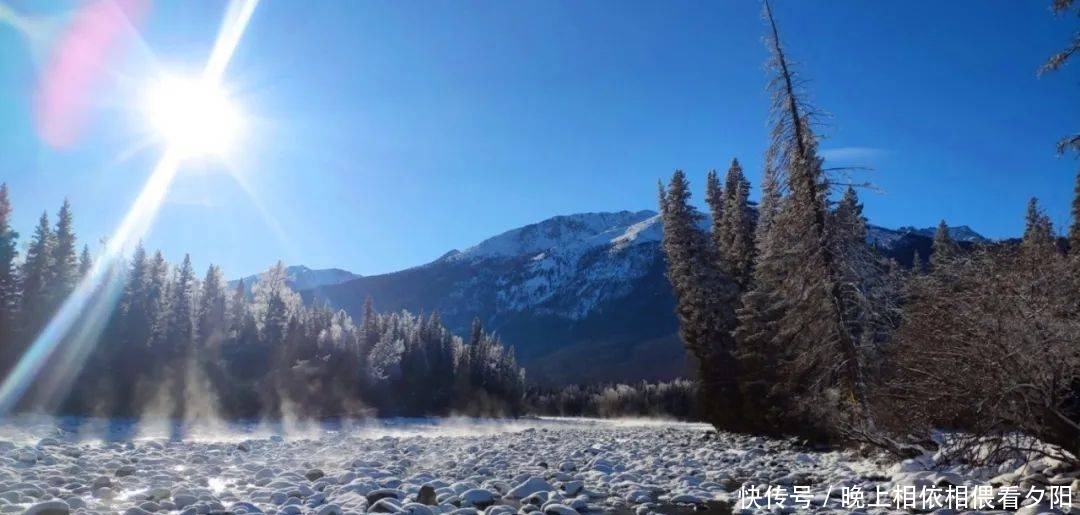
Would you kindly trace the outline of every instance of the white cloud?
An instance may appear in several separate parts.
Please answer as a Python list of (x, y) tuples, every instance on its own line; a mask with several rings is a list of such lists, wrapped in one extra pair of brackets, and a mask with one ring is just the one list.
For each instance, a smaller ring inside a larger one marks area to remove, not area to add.
[(885, 155), (886, 151), (882, 149), (870, 147), (840, 147), (836, 148), (820, 150), (819, 155), (827, 161), (836, 161), (857, 164), (867, 164), (871, 161)]

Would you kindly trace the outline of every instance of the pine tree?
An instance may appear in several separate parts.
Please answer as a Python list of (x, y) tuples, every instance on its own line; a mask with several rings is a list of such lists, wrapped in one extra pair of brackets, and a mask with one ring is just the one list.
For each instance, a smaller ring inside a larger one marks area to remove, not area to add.
[(19, 287), (17, 270), (15, 261), (18, 255), (17, 245), (18, 233), (11, 228), (11, 214), (12, 210), (7, 184), (0, 184), (0, 374), (5, 373), (14, 363), (17, 356), (14, 348), (15, 342), (14, 337), (17, 327), (17, 314), (19, 299)]
[(48, 310), (49, 304), (49, 290), (51, 286), (51, 277), (54, 236), (51, 229), (47, 213), (42, 213), (27, 250), (27, 254), (21, 270), (22, 286), (23, 291), (21, 308), (22, 330), (26, 331), (26, 336), (32, 339), (51, 314)]
[(1056, 238), (1053, 233), (1052, 223), (1049, 218), (1039, 206), (1036, 197), (1031, 197), (1027, 205), (1025, 229), (1021, 244), (1025, 258), (1029, 267), (1039, 267), (1044, 265), (1057, 254)]
[(172, 281), (168, 289), (169, 301), (167, 305), (166, 340), (167, 354), (176, 359), (188, 355), (194, 350), (193, 345), (195, 341), (195, 308), (196, 282), (189, 255), (185, 255), (184, 259), (179, 267), (174, 270)]
[(771, 229), (781, 205), (781, 193), (776, 171), (771, 165), (767, 165), (763, 174), (762, 191), (762, 198), (758, 205), (758, 218), (755, 226), (754, 239), (755, 250), (759, 249), (763, 238)]
[(1076, 255), (1080, 255), (1080, 171), (1077, 172), (1076, 183), (1074, 189), (1074, 196), (1071, 207), (1071, 212), (1072, 222), (1070, 226), (1069, 237), (1069, 244), (1070, 252)]
[(150, 260), (149, 265), (146, 286), (144, 293), (143, 301), (151, 329), (151, 335), (148, 345), (159, 352), (165, 350), (163, 344), (166, 340), (168, 306), (169, 266), (162, 253), (159, 249)]
[(750, 285), (741, 298), (741, 306), (737, 311), (738, 325), (734, 335), (736, 342), (736, 357), (740, 374), (740, 387), (746, 429), (760, 434), (781, 435), (788, 431), (787, 425), (792, 410), (787, 405), (792, 401), (779, 389), (775, 388), (780, 358), (785, 346), (777, 333), (777, 324), (786, 308), (786, 302), (781, 296), (781, 284), (785, 272), (785, 243), (776, 225), (783, 203), (776, 171), (771, 158), (767, 156), (757, 225), (755, 229), (755, 264)]
[(741, 290), (747, 287), (750, 281), (754, 254), (754, 225), (749, 204), (749, 192), (750, 186), (737, 159), (734, 159), (727, 173), (723, 217), (721, 225), (722, 243), (717, 250), (721, 255), (722, 270), (735, 281)]
[(702, 215), (688, 203), (691, 195), (685, 174), (677, 169), (661, 199), (663, 230), (662, 246), (667, 260), (667, 275), (676, 297), (676, 313), (679, 320), (680, 336), (686, 348), (697, 359), (699, 380), (702, 384), (702, 405), (707, 416), (716, 426), (735, 430), (740, 422), (739, 396), (731, 333), (735, 326), (734, 312), (738, 295), (737, 286), (716, 267), (717, 257), (710, 246), (708, 237), (700, 227)]
[(763, 283), (743, 299), (746, 308), (761, 312), (756, 314), (743, 313), (750, 326), (736, 333), (750, 338), (739, 349), (753, 349), (749, 353), (777, 360), (772, 390), (788, 404), (781, 412), (793, 430), (811, 438), (834, 436), (838, 425), (867, 419), (865, 384), (858, 342), (845, 321), (843, 309), (844, 287), (838, 279), (849, 266), (829, 242), (830, 224), (827, 199), (830, 186), (817, 151), (817, 139), (812, 130), (811, 109), (804, 101), (798, 86), (801, 82), (791, 67), (780, 40), (776, 23), (767, 0), (764, 13), (770, 32), (768, 43), (774, 75), (769, 86), (773, 94), (771, 147), (767, 155), (767, 167), (774, 167), (786, 182), (788, 195), (772, 221), (757, 266), (762, 272), (754, 276)]
[[(706, 178), (706, 203), (709, 207), (711, 219), (711, 241), (714, 251), (719, 256), (723, 256), (726, 247), (729, 243), (726, 239), (725, 224), (725, 214), (726, 196), (716, 171), (711, 169)], [(726, 271), (721, 262), (721, 269)]]
[(88, 245), (84, 245), (79, 257), (78, 272), (78, 276), (80, 279), (86, 277), (90, 270), (93, 264), (93, 260), (90, 254)]
[(236, 339), (245, 321), (247, 313), (247, 305), (245, 285), (244, 280), (240, 278), (235, 288), (229, 304), (229, 315), (228, 320), (230, 333), (232, 338)]
[(252, 306), (253, 312), (262, 332), (263, 340), (272, 347), (276, 347), (284, 342), (287, 335), (290, 321), (300, 304), (300, 297), (290, 289), (287, 283), (288, 279), (284, 264), (279, 261), (276, 265), (260, 276), (258, 281), (252, 289), (254, 298)]
[(50, 309), (54, 309), (60, 305), (74, 289), (78, 276), (78, 264), (76, 246), (76, 237), (73, 227), (73, 219), (70, 202), (65, 199), (58, 213), (58, 217), (54, 234), (54, 244), (51, 250), (49, 297)]
[(936, 230), (932, 245), (932, 253), (930, 259), (931, 265), (937, 267), (949, 263), (959, 255), (960, 249), (958, 245), (952, 238), (947, 224), (945, 220), (941, 220)]
[[(226, 293), (226, 286), (221, 269), (215, 265), (210, 265), (202, 282), (201, 292), (198, 297), (197, 320), (197, 340), (202, 348), (216, 347), (226, 338), (228, 331), (228, 305)], [(244, 303), (241, 298), (240, 305)]]

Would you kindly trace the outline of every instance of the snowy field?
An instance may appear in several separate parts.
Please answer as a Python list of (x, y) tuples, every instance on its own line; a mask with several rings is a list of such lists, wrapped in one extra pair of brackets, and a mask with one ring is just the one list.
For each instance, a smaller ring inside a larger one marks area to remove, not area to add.
[[(739, 513), (852, 512), (841, 505), (841, 489), (848, 494), (857, 486), (872, 494), (875, 489), (948, 484), (974, 486), (987, 482), (947, 472), (925, 471), (913, 461), (902, 464), (877, 463), (846, 452), (810, 452), (785, 441), (710, 433), (706, 425), (640, 420), (542, 419), (476, 421), (469, 419), (401, 420), (323, 426), (298, 424), (205, 426), (181, 430), (164, 424), (112, 422), (76, 419), (11, 421), (0, 428), (0, 512), (57, 515), (68, 513), (176, 513), (192, 515), (228, 512), (251, 515), (338, 515), (374, 512), (431, 515), (447, 513), (501, 515), (541, 511), (546, 515), (574, 515), (578, 513), (728, 513), (726, 501)], [(780, 506), (740, 510), (739, 492), (752, 487), (801, 488), (802, 498), (789, 498)], [(866, 508), (867, 513), (908, 511)], [(1044, 504), (1023, 512), (1040, 513), (1048, 507)]]

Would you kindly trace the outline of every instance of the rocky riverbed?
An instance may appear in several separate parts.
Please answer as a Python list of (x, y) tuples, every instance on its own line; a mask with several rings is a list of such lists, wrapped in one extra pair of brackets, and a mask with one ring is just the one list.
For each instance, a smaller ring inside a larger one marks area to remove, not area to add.
[[(724, 513), (733, 507), (736, 513), (853, 512), (841, 503), (842, 490), (899, 492), (899, 487), (981, 485), (1034, 482), (1071, 484), (1072, 476), (1054, 472), (1052, 463), (991, 481), (953, 472), (925, 470), (933, 464), (911, 461), (895, 464), (860, 457), (848, 451), (813, 452), (788, 441), (712, 433), (705, 425), (649, 421), (606, 421), (571, 419), (533, 419), (512, 421), (437, 420), (375, 422), (321, 426), (222, 425), (192, 429), (149, 424), (58, 421), (8, 424), (0, 430), (0, 513), (55, 515), (106, 513), (204, 515), (228, 512), (239, 515), (348, 515), (366, 513), (402, 513), (410, 515), (507, 515), (540, 511), (543, 515)], [(770, 487), (789, 494), (785, 502), (764, 498), (749, 508), (739, 504), (740, 496), (752, 488), (763, 494)], [(867, 513), (931, 512), (935, 509), (897, 510), (892, 507), (855, 509)], [(1050, 511), (1049, 499), (1022, 509), (1028, 513)], [(937, 513), (956, 513), (945, 506)], [(798, 486), (800, 499), (790, 496)]]

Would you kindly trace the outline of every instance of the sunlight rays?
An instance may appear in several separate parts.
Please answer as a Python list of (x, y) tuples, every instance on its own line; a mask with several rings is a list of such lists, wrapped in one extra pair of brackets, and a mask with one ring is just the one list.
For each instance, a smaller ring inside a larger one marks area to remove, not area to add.
[[(125, 254), (149, 229), (182, 162), (181, 149), (169, 146), (158, 161), (138, 196), (89, 272), (66, 299), (0, 386), (0, 417), (9, 414), (41, 374), (50, 357), (58, 355), (57, 369), (46, 371), (44, 391), (52, 396), (63, 395), (77, 375), (91, 350), (89, 343), (96, 340), (119, 298), (122, 288), (121, 271), (125, 263)], [(233, 0), (229, 5), (216, 41), (201, 76), (202, 81), (213, 84), (220, 82), (257, 5), (259, 0)], [(0, 16), (11, 18), (14, 13), (0, 5)], [(56, 353), (63, 346), (63, 353)]]

